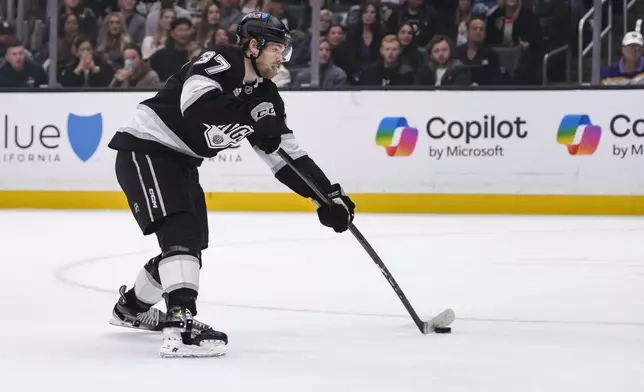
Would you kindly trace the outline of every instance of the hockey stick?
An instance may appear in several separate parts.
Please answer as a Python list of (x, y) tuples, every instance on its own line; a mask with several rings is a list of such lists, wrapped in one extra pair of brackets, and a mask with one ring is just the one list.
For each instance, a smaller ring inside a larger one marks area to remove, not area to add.
[[(349, 230), (366, 251), (381, 271), (405, 307), (421, 333), (426, 334), (433, 332), (447, 332), (446, 328), (455, 320), (455, 312), (451, 309), (447, 309), (437, 315), (428, 321), (422, 321), (410, 303), (400, 287), (384, 263), (366, 239), (354, 224), (350, 222)], [(316, 195), (328, 205), (334, 204), (319, 188), (316, 184), (297, 168), (292, 158), (282, 148), (278, 148), (277, 153), (286, 163), (306, 184)]]

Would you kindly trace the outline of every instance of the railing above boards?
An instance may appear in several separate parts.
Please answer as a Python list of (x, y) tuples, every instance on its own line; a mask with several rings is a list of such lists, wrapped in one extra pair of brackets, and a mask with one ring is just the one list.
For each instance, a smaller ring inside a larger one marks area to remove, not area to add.
[(572, 56), (572, 52), (569, 45), (564, 45), (553, 50), (544, 55), (543, 59), (542, 72), (542, 82), (543, 86), (548, 85), (548, 66), (550, 59), (559, 54), (566, 51), (566, 82), (570, 82), (571, 78)]
[[(595, 13), (595, 7), (592, 7), (580, 20), (578, 26), (578, 83), (583, 84), (583, 73), (584, 57), (590, 50), (594, 50), (594, 41), (589, 43), (586, 47), (583, 46), (584, 28), (586, 24)], [(600, 43), (607, 34), (609, 36), (608, 43), (608, 60), (611, 61), (612, 43), (612, 16), (613, 12), (612, 7), (612, 0), (601, 0), (602, 9), (605, 3), (608, 3), (608, 21), (607, 26), (600, 34)], [(592, 27), (595, 28), (601, 29), (601, 23), (594, 23)], [(624, 13), (627, 13), (626, 6), (626, 0), (624, 0), (625, 8)], [(600, 14), (603, 10), (599, 10)]]

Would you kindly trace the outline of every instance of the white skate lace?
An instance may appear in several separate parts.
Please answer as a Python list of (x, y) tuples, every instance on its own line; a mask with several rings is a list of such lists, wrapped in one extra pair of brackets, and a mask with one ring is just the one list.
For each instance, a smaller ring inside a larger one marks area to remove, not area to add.
[(147, 312), (139, 314), (137, 317), (138, 320), (149, 325), (154, 326), (158, 325), (159, 321), (159, 310), (155, 308), (150, 308)]
[(210, 326), (197, 320), (193, 319), (193, 328), (197, 329), (200, 332), (202, 332), (211, 328)]

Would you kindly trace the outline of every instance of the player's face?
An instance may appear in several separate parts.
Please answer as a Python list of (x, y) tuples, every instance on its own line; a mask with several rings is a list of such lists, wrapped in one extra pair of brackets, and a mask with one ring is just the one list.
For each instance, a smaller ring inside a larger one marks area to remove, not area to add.
[(265, 46), (257, 60), (257, 63), (259, 70), (265, 77), (270, 78), (276, 74), (279, 67), (284, 61), (284, 55), (286, 48), (284, 44), (279, 43), (269, 42)]
[(114, 16), (109, 19), (108, 24), (108, 29), (109, 35), (114, 36), (118, 36), (122, 31), (122, 27), (121, 20), (118, 16)]
[(16, 46), (11, 48), (7, 50), (6, 55), (7, 60), (11, 65), (15, 69), (22, 69), (24, 65), (25, 59), (25, 52), (24, 47), (20, 46)]
[(485, 30), (486, 26), (484, 21), (476, 19), (470, 22), (468, 33), (468, 40), (473, 42), (480, 43), (485, 39)]
[(93, 55), (93, 48), (90, 42), (83, 42), (78, 46), (76, 54), (79, 59), (83, 57), (85, 55)]
[(222, 28), (218, 28), (216, 32), (215, 37), (215, 43), (218, 44), (229, 44), (230, 42), (230, 38), (226, 30)]
[(172, 21), (175, 17), (175, 13), (174, 10), (170, 9), (165, 9), (159, 20), (159, 25), (165, 29), (165, 30), (169, 30)]
[(321, 15), (320, 20), (320, 31), (325, 32), (328, 30), (332, 22), (332, 14), (330, 13), (325, 13)]
[(328, 42), (324, 42), (320, 44), (319, 53), (319, 60), (320, 64), (326, 64), (328, 63), (330, 58), (331, 52), (330, 46)]
[(219, 7), (215, 4), (211, 4), (209, 8), (208, 9), (207, 17), (208, 21), (209, 24), (214, 25), (220, 22), (220, 11)]
[(191, 29), (188, 25), (184, 24), (177, 25), (171, 34), (175, 41), (183, 45), (187, 44), (190, 40), (191, 33), (192, 33)]
[(401, 43), (405, 46), (409, 45), (411, 43), (413, 36), (413, 31), (411, 26), (409, 25), (403, 25), (400, 29), (398, 33), (398, 38)]
[(644, 47), (640, 45), (634, 44), (630, 44), (632, 45), (623, 46), (622, 51), (623, 56), (628, 60), (635, 61), (633, 60), (638, 60), (644, 53), (643, 49)]
[(133, 69), (137, 69), (139, 67), (141, 59), (139, 56), (137, 51), (133, 49), (128, 49), (123, 52), (123, 56), (124, 60), (128, 60), (132, 62), (132, 67)]
[(78, 33), (79, 29), (79, 25), (77, 17), (73, 14), (69, 14), (71, 15), (67, 16), (64, 25), (64, 33), (70, 36), (72, 36)]
[(449, 44), (445, 41), (440, 41), (434, 45), (431, 51), (431, 57), (434, 62), (440, 66), (444, 66), (448, 61), (450, 57), (450, 49)]
[(382, 44), (381, 49), (381, 53), (382, 57), (386, 63), (390, 64), (395, 63), (399, 55), (400, 49), (400, 45), (397, 40), (392, 42), (386, 42)]
[(329, 41), (334, 47), (337, 46), (343, 41), (344, 37), (344, 32), (341, 26), (335, 26), (331, 28), (330, 28), (328, 33), (328, 37), (327, 37)]

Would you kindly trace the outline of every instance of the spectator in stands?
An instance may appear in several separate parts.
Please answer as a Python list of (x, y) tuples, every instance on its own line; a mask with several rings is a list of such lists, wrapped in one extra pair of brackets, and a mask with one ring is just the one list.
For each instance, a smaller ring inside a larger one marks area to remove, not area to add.
[(444, 35), (435, 35), (428, 45), (429, 61), (425, 65), (421, 67), (416, 75), (415, 84), (427, 86), (454, 85), (469, 85), (472, 83), (468, 71), (459, 60), (453, 58), (453, 44), (450, 38)]
[(210, 47), (214, 44), (231, 44), (234, 40), (230, 33), (229, 33), (222, 27), (217, 27), (208, 41), (211, 43)]
[(639, 32), (633, 31), (628, 33), (623, 37), (622, 44), (622, 58), (618, 61), (610, 65), (602, 71), (600, 77), (602, 85), (644, 85), (644, 37)]
[[(311, 51), (312, 31), (309, 30), (297, 45), (294, 50), (292, 58), (289, 63), (296, 67), (302, 67), (309, 63), (311, 59)], [(319, 30), (318, 35), (322, 37), (326, 36), (327, 32), (331, 25), (333, 14), (331, 10), (325, 9), (320, 12)]]
[(210, 46), (210, 41), (219, 25), (220, 21), (220, 9), (218, 3), (210, 3), (204, 10), (202, 14), (202, 21), (200, 25), (197, 29), (196, 40), (202, 47), (206, 47)]
[(125, 66), (117, 71), (109, 87), (120, 87), (125, 88), (129, 87), (144, 88), (157, 88), (161, 85), (158, 74), (142, 59), (142, 54), (138, 45), (131, 43), (125, 47), (123, 54)]
[(0, 87), (27, 88), (36, 88), (48, 85), (48, 78), (41, 66), (27, 59), (24, 47), (22, 43), (15, 39), (10, 39), (5, 43), (6, 47), (5, 59), (7, 60), (0, 67)]
[[(241, 13), (243, 14), (247, 14), (251, 12), (263, 10), (264, 2), (263, 0), (240, 0), (239, 3), (239, 8), (241, 9)], [(269, 0), (266, 2), (271, 1)]]
[(132, 41), (140, 46), (145, 36), (145, 32), (146, 18), (135, 10), (137, 0), (118, 0), (119, 9), (122, 14), (126, 24), (128, 32)]
[[(78, 19), (75, 14), (63, 14), (60, 18), (58, 25), (57, 64), (53, 65), (57, 67), (56, 73), (59, 80), (63, 68), (75, 59), (75, 56), (73, 50), (73, 45), (75, 38), (80, 34)], [(49, 46), (46, 44), (38, 54), (36, 61), (43, 63), (44, 70), (48, 71), (49, 67), (52, 66), (50, 57)]]
[(6, 21), (0, 21), (0, 66), (4, 61), (8, 42), (14, 38), (15, 32), (15, 27)]
[(220, 23), (227, 31), (235, 33), (237, 26), (243, 17), (244, 15), (241, 11), (238, 4), (238, 0), (220, 0)]
[(345, 32), (342, 26), (337, 24), (331, 24), (327, 32), (326, 39), (328, 40), (332, 50), (339, 46), (340, 44), (344, 42), (346, 37)]
[(288, 0), (271, 0), (268, 5), (264, 4), (270, 14), (279, 20), (290, 30), (294, 30), (298, 29), (297, 20), (290, 15), (286, 7)]
[[(297, 24), (296, 37), (298, 33), (306, 34), (310, 32), (311, 24), (312, 26), (311, 19), (313, 10), (312, 6), (313, 0), (304, 0), (305, 6), (301, 13), (301, 17), (296, 20)], [(319, 4), (320, 10), (324, 9), (331, 10), (333, 7), (333, 2), (326, 0), (319, 0)], [(266, 1), (270, 3), (271, 0)], [(326, 31), (326, 29), (323, 30)]]
[(128, 32), (124, 17), (120, 12), (112, 12), (105, 17), (98, 39), (97, 53), (102, 56), (105, 61), (115, 70), (120, 68), (124, 65), (122, 55), (126, 46), (132, 42)]
[(169, 34), (170, 26), (172, 22), (177, 16), (173, 8), (167, 8), (162, 10), (155, 34), (151, 36), (146, 36), (143, 41), (141, 48), (144, 60), (148, 60), (155, 52), (164, 47)]
[[(323, 9), (320, 13), (320, 28), (319, 30), (322, 35), (326, 35), (329, 29), (333, 23), (333, 17), (334, 19), (333, 11), (329, 9)], [(311, 33), (310, 28), (308, 29), (309, 33)]]
[(467, 43), (457, 47), (455, 53), (455, 58), (465, 65), (475, 67), (471, 69), (471, 77), (473, 82), (478, 85), (495, 85), (501, 83), (501, 76), (499, 56), (494, 50), (485, 43), (486, 25), (486, 21), (484, 17), (476, 15), (471, 18), (467, 24), (468, 28), (468, 39)]
[(359, 85), (370, 86), (407, 85), (411, 85), (414, 80), (414, 70), (408, 65), (401, 62), (399, 58), (401, 47), (399, 42), (394, 34), (385, 36), (382, 40), (380, 51), (381, 59), (378, 61), (365, 67), (360, 77), (359, 81)]
[(190, 19), (184, 18), (177, 18), (171, 23), (169, 36), (164, 47), (153, 54), (150, 58), (150, 66), (156, 71), (159, 76), (161, 81), (164, 82), (181, 68), (190, 58), (189, 48), (188, 47), (191, 41), (191, 35), (192, 23)]
[(186, 48), (186, 50), (188, 53), (188, 60), (192, 60), (198, 56), (203, 50), (203, 49), (196, 41), (192, 40), (191, 39)]
[(203, 9), (194, 9), (190, 10), (191, 17), (190, 19), (193, 25), (191, 39), (196, 42), (198, 32), (202, 24), (203, 17), (202, 15), (204, 11)]
[(94, 14), (100, 22), (104, 18), (106, 14), (115, 10), (116, 2), (115, 0), (87, 0), (85, 3), (86, 7), (90, 9)]
[(488, 18), (486, 37), (486, 42), (493, 46), (510, 46), (519, 45), (523, 48), (519, 62), (518, 68), (514, 73), (513, 78), (516, 84), (533, 84), (538, 82), (539, 72), (541, 64), (543, 47), (543, 33), (539, 18), (530, 7), (522, 6), (522, 0), (500, 0), (500, 5)]
[(350, 31), (347, 35), (346, 41), (341, 45), (346, 46), (338, 50), (346, 57), (339, 61), (339, 57), (335, 57), (336, 65), (340, 66), (344, 70), (348, 77), (349, 83), (353, 84), (357, 82), (360, 74), (365, 66), (377, 62), (380, 58), (382, 34), (382, 28), (380, 22), (380, 15), (373, 4), (365, 4), (361, 10), (361, 18), (354, 30)]
[(434, 35), (444, 31), (446, 23), (440, 21), (445, 17), (441, 17), (433, 7), (424, 0), (406, 0), (404, 4), (389, 17), (388, 24), (388, 31), (397, 31), (402, 24), (407, 23), (413, 26), (418, 45), (425, 47)]
[[(472, 9), (472, 13), (481, 16), (485, 16), (489, 15), (492, 9), (498, 6), (498, 0), (473, 0)], [(545, 0), (548, 1), (550, 0)]]
[(1, 16), (0, 19), (0, 42), (8, 41), (8, 38), (15, 35), (16, 31), (15, 30), (15, 26), (6, 20), (4, 20)]
[(458, 0), (458, 6), (455, 13), (454, 22), (449, 28), (449, 36), (457, 46), (467, 43), (467, 23), (471, 17), (472, 9), (472, 4), (471, 0)]
[[(345, 85), (347, 81), (347, 75), (341, 68), (333, 64), (331, 57), (331, 46), (327, 39), (322, 39), (319, 48), (319, 61), (320, 65), (319, 74), (319, 87), (323, 89), (334, 89)], [(309, 87), (311, 82), (311, 72), (310, 68), (307, 68), (298, 73), (294, 81), (294, 87)]]
[(76, 59), (66, 67), (62, 71), (60, 82), (64, 87), (107, 87), (111, 80), (113, 75), (112, 69), (101, 57), (94, 54), (94, 49), (91, 40), (88, 36), (81, 35), (75, 39), (73, 48)]
[(177, 4), (181, 6), (187, 10), (193, 15), (198, 14), (198, 15), (202, 14), (208, 3), (209, 5), (214, 0), (177, 0)]
[(425, 63), (425, 60), (416, 42), (416, 37), (413, 30), (413, 26), (405, 22), (398, 31), (397, 38), (401, 45), (401, 49), (400, 60), (413, 68), (415, 73), (421, 65)]
[(189, 12), (185, 9), (176, 5), (176, 0), (160, 0), (151, 7), (150, 11), (147, 15), (146, 20), (146, 36), (154, 36), (156, 30), (160, 20), (161, 16), (162, 10), (167, 9), (173, 9), (177, 18), (185, 18), (190, 20), (191, 16)]
[(96, 43), (98, 27), (97, 19), (93, 11), (83, 5), (81, 0), (63, 0), (63, 4), (61, 6), (59, 14), (64, 15), (73, 14), (77, 16), (81, 34), (88, 36), (91, 40), (92, 44)]
[(62, 23), (59, 23), (59, 31), (58, 50), (57, 55), (59, 64), (66, 64), (70, 62), (74, 59), (73, 48), (74, 39), (80, 34), (79, 23), (77, 16), (74, 14), (68, 14), (63, 16)]
[(362, 0), (360, 4), (354, 5), (349, 9), (346, 19), (346, 28), (349, 30), (353, 30), (358, 27), (364, 7), (368, 4), (373, 4), (379, 11), (380, 21), (383, 26), (389, 26), (389, 19), (393, 12), (393, 8), (396, 7), (397, 2), (383, 3), (379, 0)]
[(281, 63), (275, 74), (271, 79), (275, 84), (278, 88), (287, 87), (291, 84), (291, 75), (289, 70)]

